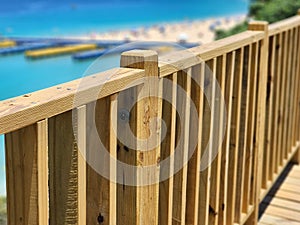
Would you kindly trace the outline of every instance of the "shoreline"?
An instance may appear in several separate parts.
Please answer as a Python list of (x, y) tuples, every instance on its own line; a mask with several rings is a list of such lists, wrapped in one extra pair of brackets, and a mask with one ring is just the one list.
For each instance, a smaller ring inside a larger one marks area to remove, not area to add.
[(136, 28), (128, 29), (120, 29), (112, 30), (104, 32), (98, 31), (94, 31), (86, 35), (78, 36), (68, 36), (65, 38), (78, 38), (84, 40), (113, 40), (120, 41), (124, 40), (133, 41), (151, 41), (174, 42), (178, 42), (183, 41), (197, 43), (201, 45), (207, 43), (212, 42), (215, 38), (215, 30), (220, 29), (229, 29), (242, 22), (246, 20), (247, 16), (246, 14), (235, 14), (237, 15), (224, 16), (213, 18), (201, 19), (177, 21), (178, 22), (164, 22), (160, 24), (156, 24), (144, 26), (140, 26)]

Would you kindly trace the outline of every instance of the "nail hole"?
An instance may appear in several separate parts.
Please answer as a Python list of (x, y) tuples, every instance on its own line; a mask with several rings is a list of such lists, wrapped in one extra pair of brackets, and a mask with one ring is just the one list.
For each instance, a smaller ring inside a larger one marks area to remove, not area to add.
[(97, 220), (99, 224), (103, 223), (104, 222), (104, 218), (101, 214), (100, 212), (97, 219)]

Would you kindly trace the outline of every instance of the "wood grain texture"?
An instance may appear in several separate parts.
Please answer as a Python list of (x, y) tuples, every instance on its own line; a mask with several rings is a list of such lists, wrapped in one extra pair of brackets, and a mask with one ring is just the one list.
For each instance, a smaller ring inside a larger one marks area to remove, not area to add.
[(255, 171), (254, 169), (255, 184), (254, 189), (255, 187), (254, 194), (255, 198), (254, 202), (255, 208), (253, 215), (249, 218), (246, 224), (257, 224), (259, 202), (260, 202), (261, 179), (262, 169), (262, 158), (264, 143), (265, 133), (264, 135), (265, 129), (265, 116), (266, 100), (267, 80), (268, 52), (268, 48), (269, 44), (268, 43), (269, 39), (268, 34), (268, 22), (254, 22), (249, 24), (249, 30), (257, 30), (264, 31), (265, 37), (261, 42), (260, 55), (259, 77), (258, 96), (259, 96), (257, 109), (257, 116), (255, 136), (256, 138), (255, 143), (256, 152), (254, 161), (257, 161), (254, 164)]
[(77, 157), (78, 163), (78, 197), (78, 224), (82, 224), (85, 225), (86, 223), (86, 205), (87, 205), (86, 201), (87, 197), (86, 186), (86, 178), (87, 180), (86, 171), (86, 118), (86, 107), (85, 105), (76, 109), (76, 117), (78, 125), (77, 126), (77, 130), (74, 130), (76, 137), (78, 145), (78, 159)]
[(232, 115), (230, 129), (231, 129), (229, 154), (228, 177), (232, 177), (228, 181), (228, 192), (227, 203), (228, 205), (226, 218), (227, 220), (227, 224), (234, 224), (234, 218), (236, 211), (235, 212), (236, 195), (237, 161), (239, 145), (240, 120), (241, 114), (240, 107), (241, 109), (242, 87), (242, 83), (244, 52), (244, 48), (241, 49), (236, 52), (235, 71), (235, 76), (233, 92), (232, 99), (233, 97), (232, 106)]
[[(145, 139), (147, 144), (144, 148), (139, 141), (137, 144), (136, 158), (137, 172), (136, 203), (136, 225), (145, 224), (158, 224), (158, 210), (159, 188), (159, 165), (152, 171), (143, 172), (142, 168), (146, 166), (157, 165), (160, 160), (160, 127), (157, 118), (161, 118), (162, 103), (160, 99), (152, 96), (159, 96), (162, 88), (162, 80), (158, 80), (158, 58), (157, 53), (153, 51), (134, 50), (123, 53), (121, 57), (121, 66), (130, 68), (145, 69), (145, 83), (143, 87), (139, 86), (138, 91), (140, 95), (145, 96), (143, 99), (137, 99), (136, 106), (136, 137), (141, 140)], [(144, 180), (150, 180), (155, 181), (154, 183), (146, 186), (142, 184)], [(156, 121), (152, 127), (150, 125), (150, 120), (155, 118)], [(154, 139), (149, 139), (150, 135), (154, 135)]]
[[(193, 124), (198, 127), (196, 129), (192, 126), (190, 126), (190, 134), (189, 138), (191, 142), (193, 138), (197, 138), (197, 145), (195, 149), (189, 149), (189, 151), (193, 151), (191, 158), (188, 165), (188, 173), (187, 194), (186, 199), (187, 197), (186, 212), (186, 224), (194, 225), (198, 224), (199, 206), (199, 193), (200, 175), (201, 145), (202, 127), (203, 107), (204, 95), (203, 91), (201, 87), (204, 87), (204, 68), (203, 63), (192, 68), (191, 94), (192, 103), (196, 107), (198, 120), (198, 124)], [(192, 118), (191, 121), (192, 124)]]
[(207, 44), (197, 47), (185, 50), (178, 52), (171, 53), (167, 55), (160, 58), (159, 65), (160, 73), (159, 77), (163, 77), (168, 75), (191, 67), (198, 64), (203, 61), (208, 61), (224, 54), (238, 49), (245, 46), (263, 39), (264, 33), (260, 31), (245, 31), (245, 32)]
[(47, 120), (45, 120), (8, 134), (5, 137), (6, 149), (5, 148), (6, 156), (7, 188), (7, 206), (8, 224), (25, 225), (45, 224), (48, 223), (48, 181), (47, 158)]
[[(72, 110), (49, 119), (49, 177), (50, 199), (50, 224), (60, 224), (64, 225), (71, 224), (78, 224), (78, 146), (73, 132), (72, 119)], [(75, 128), (79, 124), (74, 124)]]
[(221, 224), (226, 225), (227, 221), (226, 217), (228, 209), (227, 199), (228, 181), (228, 161), (229, 157), (230, 137), (230, 130), (232, 110), (232, 102), (233, 88), (235, 76), (235, 63), (236, 51), (233, 52), (226, 55), (226, 68), (227, 68), (226, 72), (225, 91), (225, 103), (227, 107), (227, 115), (226, 122), (227, 120), (227, 125), (224, 142), (222, 148), (221, 171), (222, 171), (220, 179), (220, 193), (219, 214), (218, 223)]
[[(165, 123), (167, 129), (165, 138), (162, 139), (161, 148), (161, 160), (164, 160), (170, 157), (170, 161), (166, 168), (162, 166), (160, 172), (162, 176), (167, 173), (170, 178), (164, 181), (160, 182), (159, 197), (159, 225), (172, 225), (173, 205), (173, 192), (174, 176), (172, 175), (174, 170), (174, 158), (170, 156), (174, 153), (176, 145), (175, 141), (176, 131), (176, 109), (177, 97), (177, 73), (175, 73), (165, 78), (163, 88), (163, 93), (162, 97), (164, 98), (163, 103), (162, 114), (162, 118)], [(171, 102), (167, 102), (168, 96), (171, 96)], [(172, 88), (167, 88), (170, 86), (169, 82), (173, 83), (172, 84)], [(160, 178), (163, 179), (163, 177)]]
[[(107, 96), (136, 85), (143, 83), (143, 78), (145, 74), (143, 70), (123, 68), (116, 68), (87, 77), (59, 85), (11, 99), (5, 100), (0, 102), (0, 134), (4, 134), (37, 122), (37, 121), (52, 117), (70, 110), (77, 107)], [(14, 124), (10, 122), (14, 120)]]

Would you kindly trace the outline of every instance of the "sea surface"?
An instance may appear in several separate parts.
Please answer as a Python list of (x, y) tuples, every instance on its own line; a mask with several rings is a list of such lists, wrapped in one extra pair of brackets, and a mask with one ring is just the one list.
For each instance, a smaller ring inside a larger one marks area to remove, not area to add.
[[(245, 0), (175, 0), (171, 1), (167, 0), (130, 0), (132, 1), (120, 0), (93, 0), (89, 1), (83, 0), (65, 0), (67, 1), (55, 0), (44, 1), (36, 0), (12, 0), (8, 1), (0, 0), (0, 37), (56, 37), (88, 35), (94, 32), (115, 30), (120, 29), (134, 29), (140, 26), (150, 26), (167, 22), (173, 22), (185, 20), (202, 19), (212, 17), (246, 13), (249, 3)], [(66, 56), (37, 60), (26, 60), (23, 54), (4, 56), (0, 57), (0, 100), (10, 98), (82, 77), (93, 61), (88, 61), (80, 62), (72, 60), (71, 56)], [(0, 195), (6, 194), (5, 181), (5, 173), (4, 138), (0, 135)], [(119, 57), (113, 57), (103, 57), (101, 66), (97, 70), (104, 70), (115, 67), (119, 65)]]

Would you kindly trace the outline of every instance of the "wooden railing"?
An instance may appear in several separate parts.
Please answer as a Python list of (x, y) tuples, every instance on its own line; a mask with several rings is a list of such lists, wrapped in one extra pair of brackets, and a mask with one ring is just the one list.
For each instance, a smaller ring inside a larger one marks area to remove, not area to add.
[[(5, 134), (8, 224), (32, 225), (43, 224), (59, 225), (64, 224), (150, 225), (205, 224), (257, 224), (259, 203), (274, 183), (289, 161), (300, 162), (299, 145), (300, 61), (300, 16), (296, 16), (269, 26), (264, 22), (251, 22), (248, 31), (222, 40), (191, 49), (178, 52), (159, 58), (155, 52), (137, 50), (123, 53), (121, 57), (121, 67), (30, 94), (0, 102), (0, 134)], [(135, 137), (126, 133), (126, 125), (130, 128)], [(118, 139), (123, 135), (129, 145)], [(123, 164), (129, 165), (135, 169), (127, 170)], [(196, 117), (191, 111), (194, 106)], [(106, 149), (103, 155), (100, 148)], [(99, 139), (103, 146), (99, 147)], [(221, 128), (226, 124), (225, 131)]]

